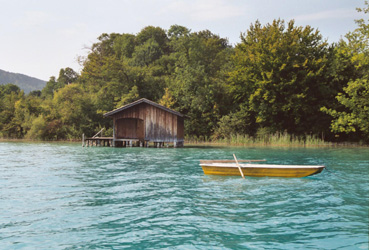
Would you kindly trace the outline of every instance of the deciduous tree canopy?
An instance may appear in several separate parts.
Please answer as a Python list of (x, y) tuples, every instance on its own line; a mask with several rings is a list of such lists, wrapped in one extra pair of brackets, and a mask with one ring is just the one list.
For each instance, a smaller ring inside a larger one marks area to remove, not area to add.
[[(61, 69), (58, 77), (51, 77), (42, 91), (26, 94), (13, 84), (0, 85), (0, 137), (27, 138), (49, 140), (78, 138), (83, 133), (91, 136), (102, 127), (111, 128), (111, 121), (101, 115), (106, 112), (141, 98), (146, 98), (176, 110), (186, 115), (185, 130), (187, 135), (213, 139), (228, 137), (235, 134), (251, 136), (267, 131), (271, 133), (284, 132), (298, 136), (323, 135), (329, 140), (364, 140), (369, 143), (369, 63), (368, 24), (363, 20), (357, 20), (358, 27), (338, 43), (328, 44), (319, 31), (309, 26), (303, 27), (295, 25), (294, 20), (287, 23), (280, 19), (264, 25), (257, 21), (241, 34), (241, 42), (233, 47), (226, 40), (208, 30), (193, 32), (184, 26), (174, 25), (167, 31), (159, 27), (147, 26), (137, 34), (102, 34), (91, 47), (80, 74), (69, 68)], [(368, 13), (368, 3), (365, 8), (358, 10)]]

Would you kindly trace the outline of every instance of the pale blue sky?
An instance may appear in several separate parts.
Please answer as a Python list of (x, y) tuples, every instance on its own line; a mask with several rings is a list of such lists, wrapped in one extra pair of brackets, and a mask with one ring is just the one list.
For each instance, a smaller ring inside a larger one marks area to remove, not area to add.
[(331, 42), (336, 42), (348, 32), (356, 28), (355, 19), (362, 18), (363, 14), (357, 12), (356, 7), (364, 7), (364, 0), (216, 0), (65, 0), (61, 1), (47, 0), (0, 0), (0, 69), (16, 73), (20, 73), (46, 80), (51, 76), (57, 76), (60, 68), (70, 67), (77, 71), (81, 69), (76, 60), (78, 56), (86, 55), (87, 51), (84, 47), (91, 46), (99, 35), (103, 33), (127, 33), (136, 34), (143, 28), (149, 25), (158, 26), (167, 30), (171, 25), (176, 24), (184, 26), (194, 31), (207, 29), (224, 38), (228, 38), (232, 45), (240, 42), (240, 33), (246, 31), (258, 18), (263, 25), (278, 18), (288, 21), (294, 18), (297, 25), (309, 25), (320, 30), (321, 34)]

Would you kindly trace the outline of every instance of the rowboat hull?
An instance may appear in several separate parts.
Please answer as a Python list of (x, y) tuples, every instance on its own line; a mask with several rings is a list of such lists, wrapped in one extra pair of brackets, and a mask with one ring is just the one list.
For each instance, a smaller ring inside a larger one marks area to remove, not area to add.
[[(258, 164), (239, 164), (244, 175), (252, 177), (285, 177), (289, 178), (304, 177), (320, 173), (324, 168), (324, 166), (314, 166), (292, 165), (280, 165)], [(213, 175), (236, 176), (240, 176), (240, 171), (236, 164), (232, 163), (202, 163), (200, 165), (206, 175)]]

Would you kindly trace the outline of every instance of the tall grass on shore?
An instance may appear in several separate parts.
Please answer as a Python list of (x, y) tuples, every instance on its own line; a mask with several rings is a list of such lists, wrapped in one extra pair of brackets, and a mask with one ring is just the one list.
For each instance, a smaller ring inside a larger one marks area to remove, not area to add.
[(185, 138), (186, 143), (193, 144), (204, 143), (234, 145), (238, 146), (247, 145), (264, 145), (287, 146), (329, 146), (334, 145), (330, 142), (327, 142), (315, 135), (311, 135), (297, 136), (289, 134), (286, 132), (278, 132), (273, 134), (267, 133), (257, 133), (254, 137), (247, 135), (230, 135), (229, 137), (223, 138), (214, 139), (202, 136), (197, 137), (195, 136)]

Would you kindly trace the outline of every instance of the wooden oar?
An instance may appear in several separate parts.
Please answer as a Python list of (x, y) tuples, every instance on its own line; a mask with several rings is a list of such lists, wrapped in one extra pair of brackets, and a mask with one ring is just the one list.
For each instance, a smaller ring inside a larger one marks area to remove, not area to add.
[[(232, 163), (235, 161), (233, 160), (200, 160), (200, 163)], [(265, 160), (238, 160), (239, 163), (244, 162), (249, 162), (247, 163), (256, 162), (264, 162), (267, 160), (263, 159)]]
[(233, 155), (236, 162), (236, 164), (240, 172), (243, 179), (245, 179), (244, 175), (241, 168), (235, 155), (234, 153)]

